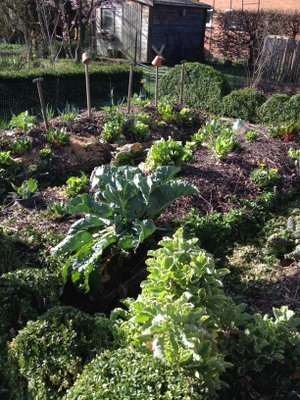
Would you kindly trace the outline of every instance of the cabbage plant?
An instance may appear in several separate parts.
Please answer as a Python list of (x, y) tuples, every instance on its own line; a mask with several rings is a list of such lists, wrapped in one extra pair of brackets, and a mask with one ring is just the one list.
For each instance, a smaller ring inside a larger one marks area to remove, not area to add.
[(63, 275), (65, 280), (71, 278), (72, 282), (87, 292), (91, 290), (91, 284), (96, 286), (103, 280), (101, 264), (100, 260), (105, 249), (113, 245), (118, 251), (136, 250), (138, 246), (153, 234), (156, 229), (155, 221), (168, 206), (176, 199), (183, 196), (197, 193), (197, 189), (187, 181), (173, 178), (181, 169), (177, 167), (162, 167), (151, 175), (147, 175), (138, 168), (130, 166), (103, 165), (94, 170), (91, 177), (91, 186), (98, 189), (94, 196), (86, 194), (76, 198), (69, 203), (67, 211), (71, 214), (84, 214), (84, 216), (72, 225), (66, 237), (53, 250), (53, 254), (57, 256), (67, 256)]

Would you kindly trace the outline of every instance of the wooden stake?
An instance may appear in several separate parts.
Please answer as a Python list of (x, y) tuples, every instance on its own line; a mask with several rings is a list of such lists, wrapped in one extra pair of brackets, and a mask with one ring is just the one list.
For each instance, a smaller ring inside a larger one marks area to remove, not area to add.
[(131, 99), (132, 95), (133, 81), (133, 72), (134, 62), (131, 62), (130, 65), (129, 79), (128, 88), (128, 113), (132, 112), (131, 111)]
[(182, 66), (181, 69), (180, 87), (179, 104), (182, 105), (183, 105), (184, 89), (184, 80), (185, 64), (186, 60), (182, 60), (184, 61), (181, 61)]
[(88, 64), (89, 63), (85, 64), (85, 72), (86, 88), (87, 106), (88, 114), (88, 118), (91, 118), (92, 114), (91, 109), (91, 104), (90, 87), (89, 70)]
[(156, 66), (155, 68), (156, 68), (155, 84), (155, 107), (157, 107), (158, 103), (158, 88), (159, 72), (159, 67)]
[(46, 109), (43, 94), (41, 82), (45, 79), (41, 78), (37, 78), (32, 81), (32, 82), (37, 84), (38, 93), (41, 107), (41, 110), (45, 126), (46, 130), (48, 130), (49, 126), (47, 118)]

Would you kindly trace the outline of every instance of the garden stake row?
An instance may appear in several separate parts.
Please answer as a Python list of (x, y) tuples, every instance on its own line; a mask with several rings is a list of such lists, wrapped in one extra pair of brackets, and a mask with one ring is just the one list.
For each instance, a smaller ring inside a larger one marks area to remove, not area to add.
[(45, 126), (46, 130), (48, 130), (49, 126), (46, 113), (46, 108), (43, 95), (42, 87), (41, 82), (43, 82), (44, 79), (41, 77), (33, 80), (32, 82), (37, 84), (38, 93), (41, 107), (41, 110)]
[(91, 110), (91, 103), (90, 88), (90, 84), (88, 67), (92, 60), (90, 55), (87, 53), (83, 53), (82, 56), (82, 61), (85, 67), (85, 72), (86, 88), (87, 104), (88, 114), (88, 118), (91, 118), (92, 115)]
[(164, 43), (159, 50), (154, 46), (152, 46), (152, 48), (156, 54), (157, 54), (152, 62), (152, 65), (155, 66), (156, 70), (155, 85), (155, 107), (157, 107), (158, 101), (158, 84), (159, 76), (158, 71), (159, 73), (159, 68), (161, 65), (164, 58), (163, 58), (162, 54), (165, 48), (165, 47)]

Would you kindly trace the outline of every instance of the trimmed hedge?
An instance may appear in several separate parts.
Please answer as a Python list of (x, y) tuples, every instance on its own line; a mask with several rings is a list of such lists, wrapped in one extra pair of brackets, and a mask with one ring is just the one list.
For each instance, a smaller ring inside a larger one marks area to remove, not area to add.
[(287, 111), (287, 117), (289, 122), (297, 123), (298, 121), (300, 124), (300, 93), (298, 93), (290, 98), (288, 103), (287, 106), (286, 113)]
[(10, 394), (6, 398), (18, 398), (17, 394), (14, 393), (15, 389), (14, 383), (11, 383), (13, 377), (9, 368), (7, 368), (7, 357), (8, 343), (16, 335), (18, 331), (24, 327), (29, 320), (34, 320), (49, 308), (58, 304), (58, 296), (59, 288), (61, 283), (59, 278), (42, 270), (36, 269), (25, 269), (19, 271), (3, 274), (0, 278), (0, 359), (0, 398), (4, 399), (6, 393)]
[[(86, 96), (84, 70), (83, 65), (68, 66), (68, 64), (63, 68), (56, 69), (38, 69), (13, 72), (0, 73), (0, 114), (10, 119), (11, 113), (18, 114), (23, 111), (28, 110), (34, 110), (35, 113), (39, 112), (39, 102), (36, 85), (31, 82), (35, 77), (44, 77), (43, 90), (45, 99), (45, 103), (50, 105), (54, 108), (64, 108), (67, 102), (79, 106), (86, 107)], [(90, 65), (90, 72), (91, 94), (92, 106), (99, 106), (102, 101), (109, 101), (110, 97), (110, 89), (114, 87), (114, 96), (115, 102), (127, 96), (129, 66), (124, 64), (120, 65), (112, 65), (106, 66)], [(139, 91), (139, 82), (143, 76), (143, 71), (136, 69), (134, 75), (134, 90)]]
[[(209, 66), (194, 62), (189, 62), (185, 64), (184, 87), (184, 105), (196, 108), (202, 111), (217, 113), (221, 110), (221, 105), (222, 97), (231, 91), (227, 82), (220, 72)], [(172, 101), (177, 101), (179, 96), (179, 86), (181, 70), (181, 66), (177, 65), (162, 76), (159, 82), (159, 94), (160, 96)]]
[(248, 88), (233, 91), (228, 95), (224, 97), (223, 102), (223, 111), (225, 116), (236, 118), (240, 118), (247, 121), (252, 122), (256, 122), (257, 118), (257, 112), (259, 107), (265, 102), (266, 98), (262, 93), (254, 89)]
[(83, 372), (68, 393), (65, 400), (105, 400), (138, 399), (153, 400), (173, 399), (180, 400), (203, 399), (202, 395), (197, 394), (196, 379), (189, 376), (181, 370), (175, 370), (164, 364), (158, 358), (154, 358), (151, 353), (145, 354), (129, 348), (122, 348), (115, 351), (107, 351), (103, 353), (86, 366)]
[[(95, 318), (72, 307), (65, 306), (53, 308), (39, 318), (36, 322), (30, 321), (27, 325), (10, 344), (10, 354), (11, 362), (16, 364), (20, 375), (27, 383), (28, 399), (37, 400), (56, 400), (62, 397), (71, 386), (87, 361), (103, 348), (112, 347), (114, 336), (111, 322), (107, 319), (99, 316)], [(19, 383), (22, 384), (22, 378)]]
[(280, 124), (287, 121), (287, 114), (286, 112), (288, 102), (290, 98), (287, 94), (276, 94), (269, 97), (265, 103), (259, 108), (258, 113), (259, 121), (271, 125)]

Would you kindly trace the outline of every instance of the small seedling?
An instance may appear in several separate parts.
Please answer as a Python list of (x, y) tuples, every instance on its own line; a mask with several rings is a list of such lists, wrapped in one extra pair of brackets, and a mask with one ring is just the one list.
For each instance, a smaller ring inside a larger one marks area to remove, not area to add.
[(66, 145), (69, 143), (69, 136), (65, 131), (61, 130), (56, 130), (53, 128), (49, 128), (47, 136), (47, 141), (55, 146)]
[(260, 164), (260, 167), (254, 170), (251, 174), (251, 179), (256, 182), (256, 183), (259, 188), (263, 188), (266, 189), (274, 185), (281, 177), (279, 173), (277, 168), (266, 168), (265, 164)]
[(21, 156), (22, 155), (26, 153), (31, 149), (32, 145), (31, 141), (29, 138), (25, 138), (23, 139), (16, 139), (12, 142), (11, 146), (11, 150), (13, 154)]
[(39, 151), (39, 154), (42, 160), (43, 159), (48, 160), (52, 158), (53, 154), (51, 149), (49, 148), (44, 148)]
[(28, 179), (30, 180), (24, 180), (21, 185), (22, 186), (18, 187), (14, 185), (12, 185), (18, 195), (23, 199), (28, 199), (34, 195), (37, 192), (38, 188), (38, 184), (37, 180), (33, 179)]
[(66, 217), (68, 215), (67, 206), (63, 201), (56, 201), (58, 202), (54, 202), (50, 203), (46, 211), (45, 212), (45, 216), (55, 220), (62, 219)]
[(9, 124), (9, 128), (14, 129), (12, 128), (17, 128), (21, 130), (21, 131), (25, 133), (29, 132), (27, 131), (36, 127), (36, 118), (35, 116), (31, 116), (28, 111), (26, 111), (16, 116), (14, 115), (10, 121)]
[(76, 177), (74, 176), (69, 178), (66, 183), (66, 196), (69, 197), (74, 197), (78, 194), (84, 192), (87, 187), (89, 183), (89, 178), (83, 173), (81, 173), (81, 177)]
[(78, 110), (73, 106), (67, 103), (65, 108), (63, 112), (60, 113), (60, 120), (63, 122), (73, 122), (78, 116)]
[(255, 131), (249, 131), (245, 134), (245, 138), (247, 142), (252, 143), (256, 141), (259, 137), (259, 133)]

